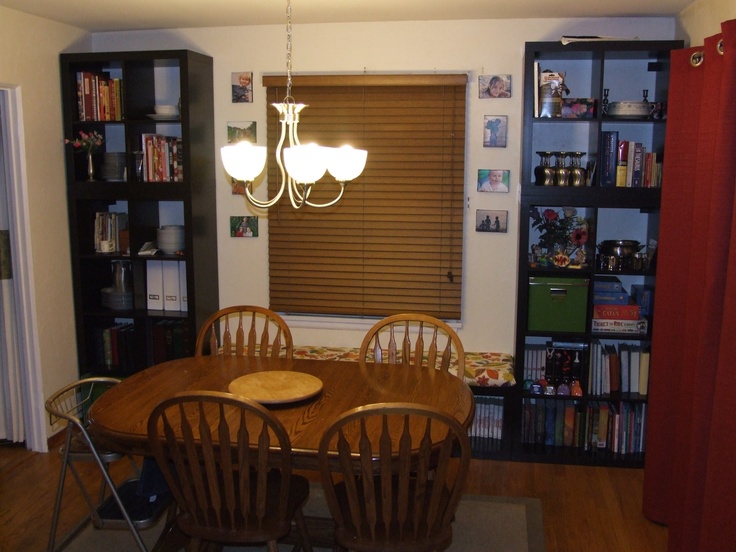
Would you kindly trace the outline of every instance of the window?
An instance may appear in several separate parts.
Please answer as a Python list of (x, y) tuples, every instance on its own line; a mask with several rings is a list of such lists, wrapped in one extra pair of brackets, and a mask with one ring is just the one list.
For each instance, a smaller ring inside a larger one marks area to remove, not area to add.
[[(293, 76), (292, 96), (309, 107), (301, 112), (299, 133), (302, 144), (314, 141), (326, 146), (350, 145), (368, 150), (368, 160), (362, 176), (348, 184), (344, 197), (332, 208), (294, 210), (286, 197), (269, 213), (269, 250), (270, 308), (282, 312), (334, 315), (383, 316), (400, 312), (422, 312), (446, 319), (460, 319), (461, 306), (463, 232), (466, 74), (458, 75), (425, 75)], [(286, 77), (264, 77), (264, 85), (268, 87), (268, 149), (275, 152), (279, 133), (277, 112), (270, 104), (284, 101)], [(280, 174), (272, 155), (268, 167), (269, 197), (274, 195)], [(319, 195), (316, 189), (312, 195), (315, 201), (335, 197), (338, 184)]]

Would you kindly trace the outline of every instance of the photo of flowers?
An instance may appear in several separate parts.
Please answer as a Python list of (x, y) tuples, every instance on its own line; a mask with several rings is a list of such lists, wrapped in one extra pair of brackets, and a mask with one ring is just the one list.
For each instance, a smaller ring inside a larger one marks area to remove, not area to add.
[(505, 148), (507, 141), (508, 117), (504, 115), (484, 115), (483, 147), (500, 147)]
[[(244, 121), (240, 122), (227, 122), (227, 143), (236, 143), (241, 141), (245, 141), (256, 144), (257, 134), (257, 123), (254, 121)], [(231, 178), (232, 195), (245, 195), (244, 184)]]
[(232, 103), (250, 103), (253, 101), (252, 76), (252, 72), (235, 72), (231, 74)]
[(587, 266), (595, 252), (593, 247), (588, 250), (587, 243), (591, 228), (591, 223), (584, 208), (566, 207), (539, 207), (532, 208), (529, 214), (530, 220), (530, 236), (531, 250), (529, 254), (529, 262), (534, 266), (567, 268), (581, 268)]
[(509, 192), (509, 187), (510, 171), (503, 169), (478, 169), (478, 175), (477, 190), (480, 192)]
[(476, 231), (481, 232), (490, 232), (507, 233), (508, 227), (508, 211), (504, 210), (480, 210), (476, 210), (476, 221), (475, 223)]
[(258, 216), (230, 216), (230, 237), (258, 237)]
[(479, 99), (500, 98), (509, 98), (512, 96), (511, 79), (511, 75), (507, 74), (503, 74), (499, 75), (479, 75), (478, 80)]

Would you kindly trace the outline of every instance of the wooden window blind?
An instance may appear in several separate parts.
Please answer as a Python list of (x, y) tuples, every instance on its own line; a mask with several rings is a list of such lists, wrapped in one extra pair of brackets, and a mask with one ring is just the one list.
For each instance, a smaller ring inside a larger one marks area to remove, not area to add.
[[(301, 112), (299, 134), (302, 145), (314, 141), (325, 146), (338, 146), (346, 143), (369, 151), (366, 167), (361, 176), (347, 185), (344, 197), (334, 207), (293, 209), (286, 196), (269, 213), (269, 256), (270, 308), (279, 312), (363, 316), (382, 316), (403, 312), (421, 312), (445, 319), (461, 319), (463, 233), (466, 75), (355, 76), (294, 76), (291, 96), (309, 106)], [(275, 151), (279, 133), (277, 112), (270, 104), (284, 101), (286, 77), (263, 77), (268, 96), (268, 151)], [(271, 154), (268, 163), (269, 198), (274, 195), (281, 176)], [(319, 184), (312, 194), (313, 202), (334, 198), (339, 186)], [(330, 182), (332, 177), (327, 175), (322, 182)]]

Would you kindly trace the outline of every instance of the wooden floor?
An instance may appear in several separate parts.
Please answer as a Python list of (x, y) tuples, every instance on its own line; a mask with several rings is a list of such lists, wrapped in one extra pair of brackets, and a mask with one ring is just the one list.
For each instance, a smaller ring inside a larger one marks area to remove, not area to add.
[[(667, 548), (667, 529), (646, 520), (641, 513), (643, 474), (641, 470), (477, 460), (473, 460), (468, 488), (470, 493), (507, 496), (537, 497), (542, 500), (547, 552), (665, 552)], [(60, 461), (56, 451), (46, 454), (33, 453), (18, 445), (2, 445), (0, 449), (0, 552), (31, 552), (45, 550), (47, 542)], [(66, 490), (66, 505), (60, 528), (61, 533), (83, 515), (85, 506), (73, 480), (69, 478)]]

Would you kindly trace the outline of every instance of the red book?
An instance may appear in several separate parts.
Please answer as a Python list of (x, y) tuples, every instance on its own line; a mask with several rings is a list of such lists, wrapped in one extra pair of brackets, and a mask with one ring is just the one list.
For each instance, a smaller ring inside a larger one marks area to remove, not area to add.
[(600, 319), (636, 320), (641, 318), (640, 306), (636, 304), (632, 305), (600, 304), (594, 304), (593, 318)]

